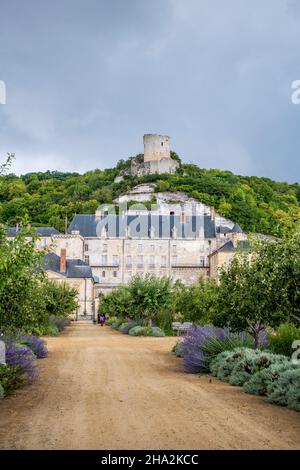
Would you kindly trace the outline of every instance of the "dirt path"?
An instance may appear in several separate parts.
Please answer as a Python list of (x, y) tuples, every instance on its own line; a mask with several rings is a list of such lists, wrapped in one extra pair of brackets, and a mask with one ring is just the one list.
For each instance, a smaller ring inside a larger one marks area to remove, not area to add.
[(261, 398), (244, 394), (241, 389), (224, 384), (208, 376), (186, 375), (180, 371), (180, 361), (169, 352), (175, 338), (135, 338), (120, 334), (107, 327), (102, 329), (96, 325), (79, 323), (72, 326), (61, 337), (48, 339), (50, 354), (47, 359), (39, 361), (40, 377), (38, 381), (0, 403), (0, 449), (173, 449), (300, 449), (300, 413), (267, 404)]

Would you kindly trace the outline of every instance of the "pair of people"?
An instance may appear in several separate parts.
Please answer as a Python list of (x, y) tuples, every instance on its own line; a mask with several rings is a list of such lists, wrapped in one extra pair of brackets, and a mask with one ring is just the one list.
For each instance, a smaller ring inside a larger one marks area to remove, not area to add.
[(103, 313), (98, 313), (97, 320), (99, 325), (100, 324), (103, 328), (103, 326), (105, 323), (106, 319), (106, 315)]

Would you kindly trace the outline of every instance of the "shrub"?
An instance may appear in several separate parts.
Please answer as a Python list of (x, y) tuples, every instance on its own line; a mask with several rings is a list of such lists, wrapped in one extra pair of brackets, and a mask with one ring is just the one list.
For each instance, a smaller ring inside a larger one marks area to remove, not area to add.
[(246, 382), (251, 379), (252, 375), (261, 370), (269, 368), (273, 364), (280, 365), (286, 363), (286, 357), (266, 352), (264, 352), (247, 348), (239, 348), (232, 351), (225, 352), (220, 354), (212, 361), (211, 368), (212, 373), (220, 379), (228, 382), (233, 385), (242, 385)]
[(0, 364), (0, 385), (4, 392), (4, 397), (10, 393), (28, 382), (28, 378), (26, 374), (25, 374), (20, 367), (11, 367), (4, 364)]
[(285, 406), (287, 405), (290, 408), (300, 411), (300, 367), (296, 365), (296, 368), (286, 370), (279, 375), (278, 379), (272, 383), (268, 389), (267, 398), (266, 398), (269, 402)]
[(174, 352), (176, 356), (177, 357), (178, 357), (182, 358), (183, 356), (183, 346), (182, 341), (178, 341), (172, 349), (172, 352)]
[(51, 315), (50, 318), (50, 326), (54, 327), (54, 332), (56, 328), (59, 331), (57, 332), (62, 332), (70, 323), (70, 319), (66, 317), (58, 317), (54, 315)]
[(183, 367), (186, 372), (191, 373), (208, 372), (209, 370), (211, 361), (222, 351), (232, 350), (239, 346), (242, 347), (249, 346), (253, 343), (247, 334), (235, 334), (231, 333), (226, 329), (220, 329), (209, 326), (192, 328), (185, 337), (183, 341), (182, 349), (183, 355)]
[(135, 326), (129, 330), (129, 335), (132, 336), (137, 336), (144, 335), (144, 333), (146, 329), (146, 327), (143, 327), (139, 325), (137, 325)]
[(7, 365), (13, 368), (17, 368), (22, 374), (26, 374), (26, 375), (30, 381), (35, 378), (37, 374), (35, 362), (35, 356), (33, 352), (26, 346), (12, 342), (10, 339), (6, 344), (6, 361)]
[(150, 332), (149, 336), (158, 337), (164, 337), (165, 335), (164, 331), (160, 328), (156, 326), (151, 328), (150, 327)]
[(0, 382), (0, 400), (4, 398), (4, 389), (2, 385), (1, 384)]
[(119, 320), (118, 317), (114, 316), (110, 316), (108, 320), (106, 320), (106, 324), (110, 326), (114, 323), (118, 321)]
[(229, 379), (229, 383), (233, 385), (242, 385), (250, 379), (252, 375), (261, 370), (269, 368), (273, 364), (281, 364), (286, 362), (286, 358), (287, 357), (266, 352), (262, 352), (258, 350), (245, 349), (245, 355), (237, 361), (231, 374)]
[(270, 348), (274, 353), (281, 354), (291, 357), (294, 350), (292, 348), (292, 344), (294, 340), (300, 340), (300, 328), (297, 328), (294, 324), (286, 323), (281, 325), (275, 330), (269, 333), (268, 337), (270, 345)]
[(120, 327), (119, 326), (119, 331), (123, 333), (124, 334), (129, 334), (130, 329), (132, 329), (135, 325), (136, 327), (136, 323), (134, 322), (129, 322), (125, 323), (122, 323)]
[(17, 338), (18, 343), (20, 343), (30, 348), (33, 352), (37, 358), (43, 358), (47, 357), (48, 353), (48, 351), (45, 343), (42, 339), (35, 336), (25, 335), (20, 334)]
[(257, 372), (245, 383), (243, 387), (245, 392), (251, 394), (262, 395), (266, 395), (272, 384), (274, 382), (278, 379), (281, 373), (289, 369), (293, 369), (298, 367), (286, 359), (286, 362), (271, 365), (269, 368), (261, 370)]

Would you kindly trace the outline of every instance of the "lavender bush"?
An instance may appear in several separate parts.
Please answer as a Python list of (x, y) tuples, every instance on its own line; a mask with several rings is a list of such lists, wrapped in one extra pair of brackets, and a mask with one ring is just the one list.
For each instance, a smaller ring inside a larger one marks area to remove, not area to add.
[(182, 343), (183, 365), (185, 372), (192, 373), (208, 372), (211, 361), (220, 353), (224, 351), (232, 350), (238, 347), (253, 347), (253, 340), (245, 333), (239, 333), (241, 334), (232, 333), (227, 329), (221, 328), (217, 328), (210, 326), (192, 328), (185, 337)]
[(13, 368), (17, 368), (21, 373), (26, 374), (29, 380), (33, 380), (37, 374), (35, 362), (35, 356), (33, 352), (26, 346), (19, 344), (13, 342), (13, 341), (9, 340), (6, 344), (6, 364)]
[(48, 353), (47, 347), (46, 346), (45, 341), (40, 338), (35, 336), (29, 335), (19, 334), (17, 340), (18, 338), (18, 342), (30, 348), (37, 358), (43, 358), (47, 357)]

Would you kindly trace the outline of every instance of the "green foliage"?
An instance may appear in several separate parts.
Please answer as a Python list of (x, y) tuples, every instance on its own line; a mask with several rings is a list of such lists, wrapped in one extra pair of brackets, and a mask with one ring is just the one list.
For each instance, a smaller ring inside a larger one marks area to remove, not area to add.
[(59, 284), (48, 280), (43, 283), (43, 293), (46, 304), (45, 308), (49, 316), (53, 315), (56, 317), (66, 317), (75, 311), (78, 306), (77, 297), (77, 291), (71, 287), (67, 283)]
[(129, 332), (132, 328), (136, 326), (136, 323), (131, 321), (131, 322), (122, 323), (120, 327), (119, 326), (119, 331), (124, 334), (129, 334)]
[(0, 384), (0, 400), (4, 398), (4, 394), (5, 394), (3, 386)]
[(286, 358), (286, 361), (282, 360), (282, 362), (273, 364), (267, 369), (263, 369), (255, 373), (243, 386), (245, 392), (250, 394), (261, 395), (266, 395), (271, 388), (272, 384), (278, 379), (281, 373), (287, 370), (294, 369), (298, 367)]
[(121, 318), (130, 318), (135, 320), (149, 323), (156, 320), (159, 311), (167, 306), (171, 297), (171, 281), (167, 278), (160, 278), (150, 275), (143, 277), (135, 276), (128, 285), (119, 287), (113, 290), (101, 299), (99, 305), (99, 311)]
[(228, 382), (233, 385), (241, 385), (250, 380), (252, 375), (275, 364), (278, 365), (285, 364), (287, 361), (286, 357), (266, 352), (264, 352), (247, 348), (238, 348), (231, 351), (222, 352), (211, 361), (210, 369), (213, 375), (224, 381)]
[(146, 330), (146, 328), (142, 326), (138, 325), (136, 325), (136, 326), (129, 330), (129, 335), (132, 336), (139, 336), (144, 335), (144, 333)]
[(287, 235), (280, 239), (265, 241), (256, 241), (252, 247), (251, 257), (247, 254), (241, 253), (233, 258), (232, 262), (221, 273), (216, 305), (213, 321), (216, 326), (222, 326), (226, 325), (233, 331), (247, 331), (254, 339), (257, 346), (260, 333), (268, 326), (275, 327), (284, 321), (292, 321), (300, 315), (300, 233), (296, 232), (291, 235)]
[(297, 328), (294, 324), (286, 323), (281, 325), (276, 329), (269, 332), (268, 337), (270, 348), (274, 353), (281, 354), (291, 357), (291, 356), (294, 351), (292, 347), (292, 343), (296, 340), (300, 340), (300, 328)]
[(246, 335), (237, 335), (229, 334), (223, 337), (215, 336), (207, 336), (207, 337), (201, 347), (202, 352), (208, 369), (213, 359), (217, 357), (221, 353), (227, 351), (232, 351), (238, 348), (253, 348), (253, 343), (250, 337)]
[(119, 319), (115, 316), (113, 316), (109, 317), (106, 321), (106, 324), (110, 326), (118, 320)]
[(135, 326), (129, 330), (129, 335), (132, 336), (147, 336), (160, 337), (164, 337), (165, 333), (158, 327), (150, 327), (137, 325)]
[(192, 322), (201, 325), (209, 323), (215, 309), (215, 305), (218, 287), (214, 280), (203, 280), (201, 277), (198, 282), (190, 286), (186, 286), (180, 282), (178, 282), (174, 285), (171, 307), (171, 312), (174, 319), (178, 315), (182, 315), (182, 320)]
[(172, 349), (172, 351), (176, 356), (177, 357), (182, 358), (183, 356), (184, 351), (183, 349), (183, 345), (182, 341), (179, 340)]
[(24, 372), (18, 367), (11, 367), (4, 364), (0, 364), (0, 385), (4, 392), (4, 396), (9, 394), (18, 388), (22, 386), (28, 382), (28, 378)]
[[(0, 176), (0, 222), (10, 225), (20, 222), (22, 218), (27, 217), (33, 225), (53, 225), (59, 230), (64, 231), (66, 215), (69, 221), (76, 214), (93, 212), (99, 203), (108, 203), (137, 184), (145, 182), (158, 181), (159, 190), (168, 191), (183, 191), (204, 203), (214, 206), (219, 213), (239, 223), (244, 230), (265, 233), (278, 234), (293, 227), (300, 219), (300, 185), (276, 182), (266, 178), (239, 176), (227, 171), (213, 169), (207, 170), (188, 164), (182, 164), (180, 170), (174, 175), (164, 175), (163, 181), (160, 175), (147, 175), (143, 177), (125, 176), (122, 182), (114, 184), (114, 179), (120, 171), (129, 168), (132, 159), (118, 161), (116, 168), (90, 171), (82, 175), (76, 173), (48, 172), (29, 173), (18, 177), (12, 174)], [(181, 161), (176, 152), (171, 152), (171, 158)], [(2, 169), (7, 172), (10, 162)], [(141, 160), (143, 155), (136, 157)]]
[(289, 369), (283, 372), (279, 375), (278, 380), (274, 381), (268, 390), (267, 398), (266, 398), (269, 402), (285, 406), (300, 411), (300, 367), (298, 367), (293, 369)]
[(44, 274), (39, 266), (42, 256), (41, 252), (37, 252), (34, 247), (35, 237), (33, 234), (32, 240), (27, 239), (25, 231), (20, 231), (12, 242), (8, 242), (6, 238), (5, 233), (0, 231), (0, 241), (1, 245), (0, 258), (0, 323), (2, 331), (9, 328), (19, 329), (24, 331), (28, 328), (44, 324), (47, 320), (47, 314), (45, 310), (45, 302), (41, 286), (44, 281)]

